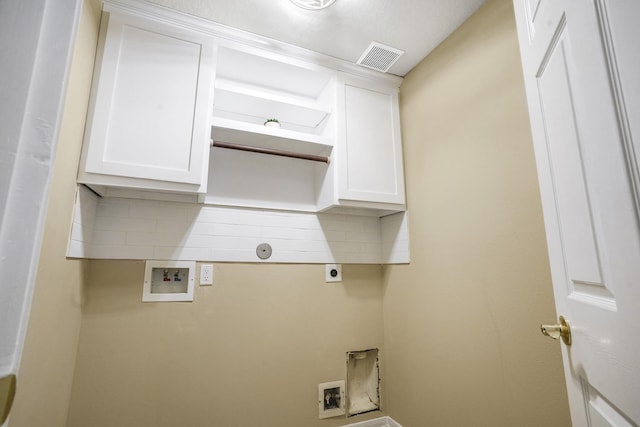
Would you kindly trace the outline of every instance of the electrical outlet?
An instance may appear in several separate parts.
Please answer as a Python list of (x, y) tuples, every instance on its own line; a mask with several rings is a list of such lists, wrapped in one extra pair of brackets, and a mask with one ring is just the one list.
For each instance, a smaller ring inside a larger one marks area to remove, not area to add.
[(204, 285), (212, 285), (213, 283), (213, 265), (211, 264), (202, 264), (200, 270), (200, 279), (199, 283), (201, 286)]
[(326, 264), (325, 282), (342, 282), (342, 271), (341, 264)]

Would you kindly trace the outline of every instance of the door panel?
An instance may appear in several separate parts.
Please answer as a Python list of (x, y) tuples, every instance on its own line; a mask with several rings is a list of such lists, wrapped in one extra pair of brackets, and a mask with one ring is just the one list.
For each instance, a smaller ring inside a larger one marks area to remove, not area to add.
[(580, 150), (580, 137), (576, 128), (576, 118), (575, 102), (569, 84), (573, 79), (567, 64), (568, 48), (565, 37), (566, 27), (563, 20), (556, 43), (551, 46), (548, 58), (537, 75), (540, 103), (545, 106), (544, 127), (547, 137), (547, 148), (550, 165), (563, 165), (555, 169), (552, 177), (556, 208), (561, 226), (560, 231), (567, 264), (568, 275), (571, 283), (582, 283), (602, 286), (602, 279), (586, 185)]
[(588, 416), (592, 427), (608, 427), (612, 426), (623, 427), (632, 427), (636, 426), (628, 420), (600, 394), (592, 387), (591, 387), (585, 382), (583, 382), (585, 396), (587, 396), (588, 412)]
[(627, 106), (637, 105), (640, 93), (635, 86), (637, 78), (622, 77), (640, 73), (640, 62), (632, 40), (640, 40), (638, 26), (625, 25), (622, 31), (612, 18), (637, 21), (640, 16), (638, 2), (615, 0), (540, 0), (514, 0), (541, 192), (556, 305), (558, 315), (563, 315), (571, 322), (573, 342), (570, 347), (563, 346), (563, 357), (573, 423), (577, 426), (626, 426), (640, 423), (640, 318), (640, 240), (637, 161), (633, 141), (640, 137), (633, 134), (640, 120)]
[[(102, 19), (101, 40), (92, 95), (92, 108), (89, 115), (83, 150), (86, 158), (81, 169), (83, 173), (133, 179), (123, 185), (131, 186), (141, 185), (135, 179), (201, 185), (207, 165), (210, 134), (209, 129), (213, 72), (213, 42), (211, 37), (160, 22), (115, 11), (105, 11)], [(83, 182), (97, 183), (95, 178), (80, 177)], [(172, 190), (171, 185), (155, 184), (158, 188)]]

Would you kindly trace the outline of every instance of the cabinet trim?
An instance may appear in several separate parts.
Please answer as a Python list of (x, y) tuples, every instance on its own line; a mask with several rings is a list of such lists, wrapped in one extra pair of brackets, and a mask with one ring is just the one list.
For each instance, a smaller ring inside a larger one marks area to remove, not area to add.
[(119, 10), (143, 16), (172, 25), (185, 28), (189, 30), (198, 32), (221, 39), (221, 44), (227, 42), (239, 42), (246, 46), (264, 50), (265, 40), (269, 40), (269, 45), (274, 47), (278, 53), (287, 58), (294, 58), (301, 61), (314, 64), (334, 70), (341, 71), (374, 81), (385, 81), (399, 87), (402, 81), (402, 77), (390, 74), (385, 74), (362, 67), (351, 62), (338, 59), (289, 44), (284, 43), (215, 23), (215, 22), (164, 7), (137, 0), (104, 0), (104, 11)]

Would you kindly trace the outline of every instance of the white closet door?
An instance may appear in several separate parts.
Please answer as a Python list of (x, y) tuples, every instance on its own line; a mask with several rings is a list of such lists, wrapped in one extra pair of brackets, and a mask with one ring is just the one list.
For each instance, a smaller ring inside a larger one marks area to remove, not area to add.
[[(542, 199), (557, 313), (569, 319), (573, 342), (562, 349), (572, 419), (575, 426), (637, 426), (640, 422), (640, 258), (640, 219), (637, 157), (640, 121), (638, 76), (640, 72), (640, 58), (637, 43), (640, 38), (640, 2), (633, 0), (514, 0)], [(554, 319), (539, 319), (550, 323)]]

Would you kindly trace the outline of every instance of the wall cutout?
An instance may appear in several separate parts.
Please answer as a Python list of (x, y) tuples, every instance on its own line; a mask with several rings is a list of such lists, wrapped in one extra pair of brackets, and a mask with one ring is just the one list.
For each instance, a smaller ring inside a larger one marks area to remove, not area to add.
[(176, 301), (193, 301), (195, 261), (146, 261), (142, 301), (147, 302)]
[(321, 419), (343, 415), (345, 414), (345, 381), (342, 380), (324, 383), (318, 385), (319, 418)]
[(379, 364), (378, 349), (368, 349), (370, 350), (354, 351), (347, 352), (347, 415), (351, 416), (373, 411), (380, 409)]

